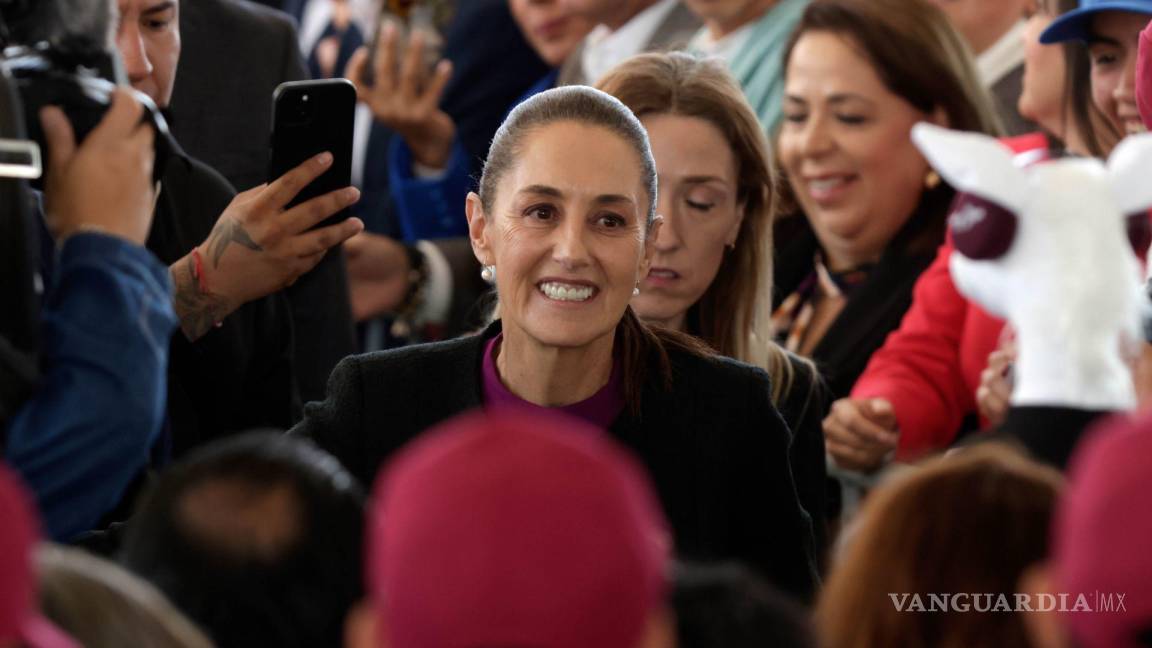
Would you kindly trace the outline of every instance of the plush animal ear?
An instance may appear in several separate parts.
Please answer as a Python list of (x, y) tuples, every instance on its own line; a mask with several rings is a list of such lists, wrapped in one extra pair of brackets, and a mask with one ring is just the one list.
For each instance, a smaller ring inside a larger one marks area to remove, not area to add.
[(983, 197), (1019, 214), (1023, 211), (1027, 201), (1025, 174), (1014, 164), (1012, 152), (993, 138), (982, 134), (948, 130), (921, 121), (912, 128), (912, 139), (936, 171), (956, 190)]
[(1115, 198), (1122, 214), (1131, 215), (1152, 208), (1152, 134), (1142, 134), (1125, 138), (1115, 149), (1109, 159), (1107, 164)]

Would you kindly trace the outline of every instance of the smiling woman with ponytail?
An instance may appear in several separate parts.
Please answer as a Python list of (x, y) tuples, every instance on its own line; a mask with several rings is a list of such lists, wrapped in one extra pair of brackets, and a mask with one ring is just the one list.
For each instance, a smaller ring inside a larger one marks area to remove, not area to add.
[(403, 444), (436, 423), (468, 409), (511, 407), (552, 411), (589, 420), (632, 449), (648, 469), (672, 525), (674, 549), (687, 559), (744, 561), (781, 589), (806, 600), (816, 588), (811, 523), (798, 501), (788, 458), (790, 432), (770, 400), (771, 383), (764, 370), (714, 355), (694, 339), (674, 332), (655, 332), (640, 321), (629, 305), (640, 282), (647, 275), (659, 230), (655, 165), (644, 128), (623, 103), (588, 87), (567, 87), (540, 93), (514, 109), (495, 136), (477, 192), (468, 196), (469, 233), (475, 256), (495, 280), (500, 318), (480, 334), (451, 341), (347, 358), (332, 372), (326, 401), (308, 405), (305, 420), (295, 430), (336, 455), (363, 481), (370, 484), (381, 463)]

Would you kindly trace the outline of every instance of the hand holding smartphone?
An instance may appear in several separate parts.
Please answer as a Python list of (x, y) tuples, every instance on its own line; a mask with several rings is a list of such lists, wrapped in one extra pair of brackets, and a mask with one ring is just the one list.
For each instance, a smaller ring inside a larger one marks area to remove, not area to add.
[[(332, 153), (333, 163), (325, 172), (302, 189), (288, 205), (287, 209), (308, 200), (351, 185), (352, 147), (356, 90), (352, 83), (345, 79), (326, 79), (313, 81), (288, 82), (278, 86), (273, 95), (273, 124), (269, 170), (270, 183), (307, 160), (323, 152)], [(345, 209), (315, 226), (318, 228), (345, 220), (351, 214)]]

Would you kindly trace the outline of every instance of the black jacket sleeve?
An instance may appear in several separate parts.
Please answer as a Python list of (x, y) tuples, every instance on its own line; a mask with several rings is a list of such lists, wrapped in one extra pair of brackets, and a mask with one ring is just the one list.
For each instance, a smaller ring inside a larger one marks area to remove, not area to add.
[[(734, 523), (739, 526), (732, 534), (741, 555), (762, 557), (760, 565), (756, 565), (772, 583), (803, 601), (811, 602), (818, 585), (811, 518), (801, 505), (796, 489), (790, 458), (791, 432), (770, 400), (770, 386), (766, 375), (757, 369), (757, 379), (749, 381), (748, 401), (751, 405), (750, 425), (742, 430), (744, 451), (735, 453), (732, 488), (732, 497), (749, 499), (749, 507), (742, 507), (747, 512)], [(769, 510), (759, 509), (767, 501)]]
[(360, 356), (350, 356), (341, 361), (330, 374), (325, 401), (306, 403), (304, 410), (304, 418), (288, 433), (311, 439), (317, 446), (333, 455), (367, 487), (371, 486), (377, 466), (376, 457), (364, 452), (360, 441), (362, 437), (365, 391)]
[(992, 432), (969, 436), (962, 444), (970, 444), (998, 441), (1017, 444), (1025, 450), (1035, 459), (1063, 471), (1067, 468), (1069, 462), (1084, 435), (1098, 421), (1117, 412), (1094, 410), (1087, 410), (1069, 407), (1036, 405), (1038, 406), (1011, 406), (1002, 425)]
[(827, 482), (826, 453), (822, 425), (831, 402), (829, 390), (812, 365), (790, 355), (794, 372), (793, 381), (788, 391), (777, 405), (778, 410), (792, 432), (790, 458), (796, 489), (801, 504), (812, 520), (816, 554), (819, 565), (827, 547)]

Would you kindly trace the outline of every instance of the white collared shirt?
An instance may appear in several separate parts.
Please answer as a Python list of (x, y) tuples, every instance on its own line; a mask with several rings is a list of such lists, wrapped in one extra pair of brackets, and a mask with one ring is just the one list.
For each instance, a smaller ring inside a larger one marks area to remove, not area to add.
[[(332, 3), (327, 0), (308, 0), (304, 6), (301, 23), (298, 32), (298, 40), (303, 59), (307, 60), (331, 21), (333, 14)], [(372, 114), (367, 105), (357, 102), (354, 125), (352, 169), (351, 177), (354, 186), (362, 187), (365, 161), (370, 130), (372, 123)], [(351, 0), (350, 9), (351, 20), (360, 30), (365, 40), (371, 39), (375, 32), (373, 27), (378, 11), (378, 4), (372, 0)], [(343, 75), (343, 70), (337, 72), (338, 76)]]
[[(321, 36), (331, 21), (333, 14), (332, 3), (328, 0), (309, 0), (305, 5), (298, 34), (300, 48), (306, 60), (315, 47)], [(374, 26), (379, 10), (378, 3), (371, 0), (350, 0), (350, 19), (360, 30), (366, 42), (375, 34)]]
[(757, 23), (758, 19), (749, 22), (732, 32), (718, 39), (713, 38), (707, 26), (702, 27), (693, 37), (689, 44), (689, 51), (696, 52), (704, 55), (717, 57), (726, 62), (730, 62), (741, 49), (749, 37), (753, 28)]
[(1025, 56), (1023, 34), (1026, 22), (1020, 21), (985, 51), (976, 57), (977, 68), (983, 83), (986, 87), (992, 87), (1007, 75), (1024, 63)]
[(592, 30), (586, 38), (581, 60), (585, 81), (590, 84), (594, 83), (602, 76), (625, 59), (642, 52), (654, 36), (656, 31), (675, 7), (679, 0), (660, 0), (639, 13), (614, 32), (602, 24)]

